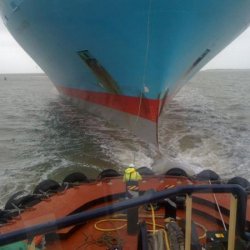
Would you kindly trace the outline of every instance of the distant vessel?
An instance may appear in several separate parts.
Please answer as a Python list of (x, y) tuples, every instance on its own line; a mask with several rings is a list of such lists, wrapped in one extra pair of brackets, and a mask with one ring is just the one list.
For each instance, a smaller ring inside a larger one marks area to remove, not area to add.
[(168, 103), (181, 87), (212, 58), (241, 33), (250, 24), (250, 0), (199, 0), (172, 0), (102, 1), (81, 1), (47, 0), (40, 1), (28, 0), (0, 0), (1, 15), (8, 29), (19, 43), (47, 74), (62, 94), (80, 102), (88, 110), (133, 131), (137, 135), (156, 144), (159, 119), (164, 104)]

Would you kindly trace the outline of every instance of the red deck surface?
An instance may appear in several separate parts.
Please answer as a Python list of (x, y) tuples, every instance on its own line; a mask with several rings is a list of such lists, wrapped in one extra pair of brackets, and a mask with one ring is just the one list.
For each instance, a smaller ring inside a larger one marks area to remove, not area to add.
[[(90, 184), (83, 184), (75, 188), (68, 189), (65, 192), (54, 195), (51, 199), (41, 202), (28, 211), (22, 213), (19, 219), (13, 220), (12, 224), (1, 227), (0, 232), (1, 234), (37, 224), (55, 220), (71, 214), (88, 202), (110, 195), (120, 194), (125, 192), (125, 185), (120, 178), (115, 178), (98, 182), (94, 182)], [(97, 241), (106, 233), (95, 230), (93, 220), (81, 226), (68, 228), (56, 231), (57, 235), (68, 236), (64, 240), (54, 240), (46, 245), (47, 249), (105, 249), (104, 246), (98, 245)], [(165, 189), (183, 185), (192, 184), (190, 180), (186, 178), (178, 178), (157, 176), (155, 177), (145, 177), (140, 184), (140, 190), (144, 190), (152, 189), (159, 191)], [(208, 230), (222, 230), (223, 228), (214, 221), (198, 214), (194, 211), (201, 211), (207, 213), (215, 219), (220, 220), (220, 216), (215, 205), (214, 208), (193, 201), (193, 220), (203, 225)], [(137, 236), (127, 236), (126, 227), (111, 233), (115, 238), (122, 240), (123, 249), (136, 249), (137, 240)], [(230, 196), (223, 194), (215, 194), (220, 206), (226, 209), (229, 209), (230, 200)], [(215, 203), (213, 194), (195, 194), (194, 197), (209, 201), (212, 205)], [(100, 225), (105, 228), (115, 228), (126, 222), (106, 222)], [(141, 220), (145, 220), (145, 215), (152, 215), (140, 207), (140, 216)], [(185, 219), (185, 210), (179, 209), (177, 212), (178, 217)], [(247, 211), (247, 219), (250, 223), (250, 198), (249, 196)], [(164, 213), (163, 208), (155, 213), (163, 217)], [(204, 233), (200, 227), (196, 227), (200, 236)], [(228, 215), (223, 215), (226, 225), (228, 222)], [(164, 225), (163, 219), (157, 219), (157, 223)], [(146, 221), (152, 222), (152, 218), (147, 218)], [(100, 205), (93, 204), (92, 209)], [(108, 203), (102, 205), (107, 205)]]

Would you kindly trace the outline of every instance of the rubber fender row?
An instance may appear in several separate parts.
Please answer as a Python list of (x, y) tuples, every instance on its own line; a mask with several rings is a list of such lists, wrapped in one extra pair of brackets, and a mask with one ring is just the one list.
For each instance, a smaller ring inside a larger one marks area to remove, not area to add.
[[(57, 182), (53, 180), (48, 179), (41, 182), (36, 186), (32, 194), (31, 194), (24, 190), (16, 193), (10, 197), (5, 206), (3, 210), (9, 210), (18, 208), (22, 209), (23, 208), (32, 206), (36, 204), (40, 201), (43, 196), (50, 195), (66, 189), (78, 184), (91, 182), (86, 175), (80, 172), (75, 172), (66, 176), (63, 180), (61, 185)], [(187, 177), (194, 180), (206, 181), (210, 181), (213, 183), (222, 183), (220, 176), (212, 170), (203, 170), (198, 174), (194, 176), (189, 177), (185, 170), (178, 168), (173, 168), (168, 170), (165, 174), (167, 176)], [(98, 175), (97, 180), (101, 180), (105, 178), (110, 178), (122, 176), (120, 173), (113, 169), (105, 169)], [(228, 184), (237, 184), (250, 191), (250, 185), (249, 181), (241, 177), (234, 177), (227, 181)], [(141, 167), (136, 170), (143, 176), (150, 176), (155, 175), (153, 171), (147, 167)]]
[(188, 175), (185, 170), (184, 170), (180, 168), (171, 168), (173, 169), (169, 169), (165, 174), (165, 175), (170, 176), (176, 176), (181, 177), (179, 176), (187, 177), (193, 180), (204, 181), (211, 181), (211, 183), (215, 183), (220, 184), (218, 183), (236, 184), (242, 186), (246, 191), (250, 191), (250, 182), (244, 178), (242, 177), (237, 176), (232, 178), (225, 182), (226, 181), (223, 181), (217, 173), (211, 170), (207, 169), (202, 171), (196, 175), (192, 176), (188, 176)]
[[(49, 179), (41, 181), (34, 189), (33, 193), (29, 193), (29, 192), (25, 190), (19, 191), (11, 196), (8, 200), (5, 205), (4, 210), (0, 210), (0, 224), (1, 222), (1, 218), (4, 217), (4, 221), (9, 219), (20, 212), (19, 210), (25, 209), (33, 206), (38, 203), (43, 199), (73, 186), (84, 183), (89, 183), (90, 181), (85, 174), (79, 172), (75, 172), (66, 176), (63, 180), (61, 185), (57, 182), (53, 180)], [(98, 175), (97, 180), (100, 180), (106, 178), (117, 177), (122, 176), (116, 170), (110, 169), (105, 169)], [(148, 169), (143, 167), (140, 171), (146, 174), (152, 174)], [(13, 210), (11, 214), (7, 212), (10, 211)], [(14, 213), (14, 209), (16, 212)]]
[[(188, 176), (188, 175), (185, 170), (184, 170), (180, 168), (172, 168), (165, 172), (166, 177), (167, 176), (174, 176), (181, 177), (181, 176), (196, 180), (203, 181), (209, 181), (209, 180), (213, 183), (218, 183), (237, 184), (241, 186), (247, 190), (250, 191), (250, 182), (244, 178), (239, 176), (235, 177), (232, 178), (225, 182), (223, 181), (217, 173), (209, 169), (204, 170), (199, 173), (196, 175), (192, 176)], [(72, 173), (63, 180), (63, 184), (65, 182), (75, 183), (73, 182), (88, 182), (88, 181), (87, 177), (83, 174), (79, 173)], [(110, 178), (122, 176), (123, 175), (113, 169), (105, 169), (98, 175), (97, 180), (100, 180), (106, 178)], [(138, 173), (143, 176), (152, 176), (156, 174), (149, 168), (144, 166), (137, 169)]]
[[(72, 186), (90, 182), (86, 175), (80, 172), (75, 172), (66, 176), (63, 180), (61, 185), (57, 182), (53, 180), (48, 179), (41, 182), (36, 186), (32, 194), (24, 190), (18, 192), (11, 196), (8, 201), (7, 201), (3, 210), (0, 209), (0, 224), (6, 223), (11, 219), (19, 215), (23, 210), (31, 207), (35, 205), (44, 199), (58, 192), (63, 191), (68, 188), (72, 187)], [(208, 181), (209, 180), (213, 183), (224, 183), (218, 174), (211, 170), (203, 170), (198, 174), (194, 176), (189, 176), (184, 169), (178, 168), (173, 168), (168, 170), (165, 174), (167, 176), (185, 177), (189, 178), (193, 180)], [(250, 185), (249, 181), (241, 177), (234, 177), (229, 180), (225, 183), (232, 184), (237, 184), (241, 186), (248, 191), (250, 191)], [(105, 169), (98, 175), (97, 180), (101, 180), (105, 178), (112, 178), (121, 176), (123, 175), (113, 169)], [(143, 176), (150, 176), (155, 175), (151, 169), (147, 167), (141, 167), (136, 170)]]
[[(63, 180), (61, 185), (57, 182), (53, 180), (49, 179), (41, 181), (35, 188), (32, 194), (25, 190), (19, 191), (11, 196), (8, 200), (5, 205), (4, 210), (0, 210), (0, 224), (1, 222), (1, 217), (9, 218), (9, 213), (7, 217), (6, 211), (22, 209), (33, 206), (38, 203), (43, 199), (52, 195), (56, 193), (64, 190), (78, 184), (86, 183), (90, 182), (86, 175), (80, 172), (75, 172), (66, 176)], [(120, 176), (118, 172), (112, 169), (106, 169), (99, 174), (97, 179), (101, 179), (109, 177), (113, 177)]]
[[(30, 208), (35, 205), (39, 203), (41, 200), (45, 199), (58, 192), (60, 192), (79, 184), (86, 183), (90, 182), (86, 175), (80, 172), (75, 172), (66, 176), (63, 180), (61, 185), (57, 182), (53, 180), (49, 179), (41, 181), (34, 189), (33, 193), (29, 193), (29, 192), (25, 190), (19, 191), (12, 195), (8, 200), (5, 205), (3, 210), (0, 209), (0, 225), (8, 223), (12, 219), (19, 216), (21, 212), (28, 208)], [(118, 177), (122, 175), (113, 169), (105, 169), (98, 175), (97, 180), (101, 180), (107, 178)], [(154, 175), (153, 171), (146, 167), (142, 167), (138, 169), (141, 175)]]
[(7, 223), (14, 218), (19, 216), (22, 211), (33, 206), (37, 204), (42, 200), (47, 198), (56, 193), (64, 190), (73, 186), (74, 184), (79, 183), (89, 182), (87, 177), (82, 173), (78, 172), (76, 173), (72, 173), (65, 177), (61, 185), (57, 182), (53, 180), (48, 179), (40, 182), (34, 189), (33, 193), (29, 193), (29, 192), (25, 190), (19, 191), (14, 194), (9, 198), (4, 207), (2, 211), (0, 208), (0, 225)]
[[(119, 173), (115, 170), (111, 169), (106, 169), (104, 170), (98, 175), (97, 179), (100, 180), (105, 178), (114, 177), (118, 177), (123, 175)], [(140, 175), (145, 176), (150, 176), (154, 175), (154, 172), (149, 168), (144, 166), (139, 168), (138, 167), (137, 171)]]

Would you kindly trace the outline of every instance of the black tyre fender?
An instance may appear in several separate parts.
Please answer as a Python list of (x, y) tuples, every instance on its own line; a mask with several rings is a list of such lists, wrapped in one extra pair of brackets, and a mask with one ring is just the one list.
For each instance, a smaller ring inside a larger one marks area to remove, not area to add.
[(185, 170), (184, 170), (180, 168), (172, 168), (168, 170), (165, 174), (165, 175), (172, 176), (181, 176), (188, 177), (188, 176)]
[(12, 219), (11, 213), (9, 211), (3, 210), (0, 209), (0, 224), (4, 224), (8, 222), (8, 221)]
[(11, 196), (8, 201), (7, 201), (4, 209), (7, 210), (15, 209), (17, 207), (21, 209), (21, 208), (30, 207), (33, 205), (37, 204), (40, 200), (36, 198), (36, 196), (28, 193), (26, 190), (21, 190), (23, 191), (20, 191)]
[(196, 175), (196, 179), (199, 180), (205, 180), (218, 181), (220, 180), (220, 176), (215, 172), (209, 169), (207, 169), (200, 172), (200, 173)]
[(58, 191), (61, 187), (59, 183), (53, 180), (47, 179), (49, 180), (45, 180), (39, 183), (36, 187), (33, 192), (33, 194), (42, 194), (47, 192), (54, 193)]
[(154, 172), (149, 168), (145, 166), (138, 168), (137, 171), (140, 175), (145, 176), (155, 175), (154, 174)]
[(64, 178), (63, 183), (88, 183), (89, 181), (85, 174), (84, 174), (80, 172), (76, 172), (72, 173), (68, 175)]
[(120, 174), (115, 170), (113, 169), (106, 169), (104, 170), (100, 173), (99, 174), (97, 178), (98, 179), (100, 180), (105, 178), (112, 177), (117, 177), (122, 175)]
[(250, 182), (244, 178), (242, 177), (237, 176), (235, 177), (234, 177), (229, 180), (228, 180), (227, 184), (237, 184), (246, 189), (249, 189), (250, 187)]

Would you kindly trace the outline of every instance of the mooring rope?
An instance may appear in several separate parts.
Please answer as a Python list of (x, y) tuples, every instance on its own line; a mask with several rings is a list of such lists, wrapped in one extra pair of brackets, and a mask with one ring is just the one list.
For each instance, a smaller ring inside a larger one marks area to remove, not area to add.
[[(148, 64), (149, 51), (150, 39), (150, 30), (151, 18), (152, 0), (149, 0), (148, 13), (147, 18), (147, 22), (146, 39), (146, 43), (144, 59), (144, 67), (142, 81), (142, 88), (140, 94), (140, 98), (139, 102), (138, 111), (134, 125), (133, 131), (136, 132), (136, 128), (138, 123), (141, 111), (142, 101), (143, 93), (146, 87), (146, 75)], [(135, 166), (135, 154), (136, 152), (134, 150), (133, 159), (133, 163)]]
[[(213, 196), (218, 210), (218, 212), (220, 216), (223, 226), (225, 231), (227, 231), (227, 230), (224, 220), (223, 216), (221, 212), (220, 206), (219, 205), (215, 194), (213, 192)], [(210, 186), (212, 184), (210, 180), (209, 181)]]

